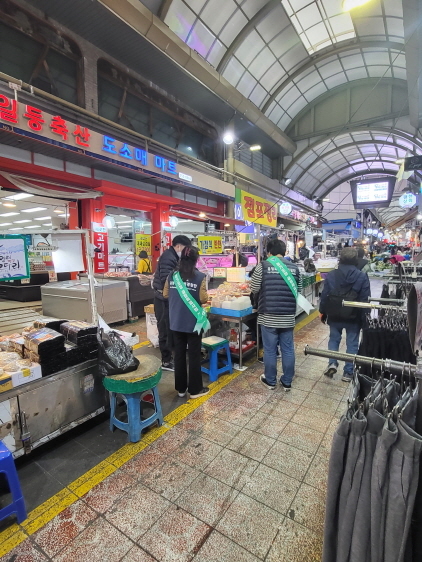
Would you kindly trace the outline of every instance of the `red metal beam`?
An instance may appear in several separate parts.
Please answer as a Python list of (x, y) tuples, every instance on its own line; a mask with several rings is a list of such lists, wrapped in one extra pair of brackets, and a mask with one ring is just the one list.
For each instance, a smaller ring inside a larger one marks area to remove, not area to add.
[(158, 203), (163, 203), (169, 205), (180, 204), (180, 200), (169, 196), (145, 191), (138, 189), (132, 188), (116, 183), (103, 180), (100, 185), (96, 190), (108, 195), (114, 195), (120, 197), (124, 197), (128, 199), (133, 199), (140, 200), (154, 204), (154, 206)]
[(157, 205), (140, 200), (129, 198), (123, 196), (121, 197), (107, 194), (103, 196), (104, 205), (109, 206), (128, 209), (132, 210), (147, 211), (155, 210)]

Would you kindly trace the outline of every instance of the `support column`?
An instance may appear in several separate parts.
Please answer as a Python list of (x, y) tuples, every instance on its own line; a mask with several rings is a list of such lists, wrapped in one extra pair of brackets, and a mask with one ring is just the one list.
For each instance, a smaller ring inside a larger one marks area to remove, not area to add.
[(151, 212), (151, 230), (152, 236), (151, 240), (152, 250), (152, 268), (154, 272), (157, 261), (162, 253), (163, 248), (162, 243), (163, 232), (162, 223), (164, 222), (168, 222), (169, 216), (169, 206), (162, 204), (157, 204), (157, 208)]
[(100, 251), (94, 253), (94, 273), (106, 273), (108, 270), (108, 232), (103, 232), (95, 231), (93, 227), (93, 223), (101, 225), (106, 213), (103, 197), (97, 199), (83, 200), (81, 204), (82, 224), (82, 228), (89, 230), (91, 243)]

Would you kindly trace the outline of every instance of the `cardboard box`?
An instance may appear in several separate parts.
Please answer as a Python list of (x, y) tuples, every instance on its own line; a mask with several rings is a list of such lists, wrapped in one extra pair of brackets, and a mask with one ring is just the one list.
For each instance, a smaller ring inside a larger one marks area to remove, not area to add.
[(144, 311), (147, 315), (147, 313), (151, 314), (155, 314), (154, 305), (155, 304), (151, 304), (144, 307)]
[(11, 378), (12, 388), (14, 388), (33, 381), (42, 378), (42, 373), (41, 366), (36, 363), (32, 363), (31, 367), (25, 368), (20, 371), (6, 374)]

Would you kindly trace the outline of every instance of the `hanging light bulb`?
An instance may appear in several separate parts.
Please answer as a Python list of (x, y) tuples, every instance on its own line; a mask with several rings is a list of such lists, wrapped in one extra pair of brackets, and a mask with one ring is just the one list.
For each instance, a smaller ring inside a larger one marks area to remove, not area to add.
[(114, 217), (110, 216), (111, 215), (106, 215), (103, 220), (102, 222), (103, 226), (107, 228), (107, 229), (111, 229), (115, 227), (116, 225)]

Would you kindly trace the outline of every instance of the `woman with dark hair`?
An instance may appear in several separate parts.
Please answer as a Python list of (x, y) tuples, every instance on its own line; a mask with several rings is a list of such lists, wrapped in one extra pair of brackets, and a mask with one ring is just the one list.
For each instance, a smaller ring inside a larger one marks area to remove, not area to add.
[[(197, 270), (196, 265), (200, 254), (196, 247), (190, 246), (183, 248), (177, 269), (169, 275), (163, 290), (163, 296), (169, 300), (169, 309), (170, 329), (172, 333), (174, 342), (175, 382), (175, 387), (179, 397), (184, 397), (188, 392), (191, 398), (198, 398), (208, 393), (209, 389), (203, 386), (201, 367), (201, 343), (202, 333), (209, 328), (209, 323), (205, 312), (201, 305), (206, 303), (208, 299), (206, 287), (206, 275)], [(189, 369), (189, 377), (188, 375), (186, 357), (186, 346), (188, 347)]]
[(138, 265), (137, 273), (150, 274), (152, 273), (151, 262), (146, 251), (142, 250), (140, 252), (138, 257), (140, 258)]

